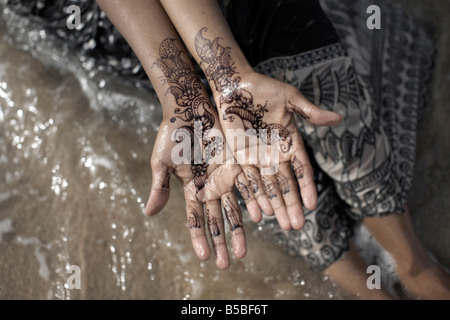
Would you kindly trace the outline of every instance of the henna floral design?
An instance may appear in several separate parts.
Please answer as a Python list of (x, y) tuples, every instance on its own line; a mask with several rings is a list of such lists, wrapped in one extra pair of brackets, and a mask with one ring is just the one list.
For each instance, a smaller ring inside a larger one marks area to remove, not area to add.
[(234, 121), (236, 116), (243, 120), (245, 129), (256, 135), (265, 143), (269, 145), (273, 143), (280, 143), (280, 150), (285, 153), (291, 149), (292, 143), (292, 138), (288, 130), (284, 127), (278, 124), (268, 124), (263, 119), (265, 113), (268, 112), (267, 103), (263, 105), (254, 103), (252, 94), (248, 91), (240, 87), (241, 78), (236, 70), (235, 65), (230, 53), (231, 48), (222, 46), (218, 37), (211, 41), (203, 36), (203, 31), (207, 32), (207, 28), (202, 28), (197, 34), (194, 43), (196, 51), (201, 61), (200, 63), (207, 77), (213, 81), (216, 90), (221, 93), (220, 103), (219, 108), (224, 109), (223, 116), (224, 120)]
[[(174, 44), (175, 40), (170, 38), (166, 38), (162, 42), (159, 49), (160, 58), (154, 62), (153, 67), (159, 68), (165, 76), (162, 79), (163, 85), (169, 85), (166, 94), (172, 94), (176, 103), (179, 107), (174, 110), (174, 116), (169, 120), (174, 124), (177, 120), (182, 123), (175, 133), (176, 142), (181, 143), (184, 138), (180, 133), (182, 129), (190, 133), (191, 139), (191, 169), (194, 176), (194, 183), (198, 190), (203, 189), (206, 179), (206, 175), (208, 164), (208, 160), (212, 154), (216, 155), (222, 151), (222, 147), (217, 145), (220, 142), (213, 143), (212, 139), (206, 138), (210, 130), (214, 126), (215, 120), (213, 115), (210, 111), (213, 107), (202, 93), (203, 86), (197, 72), (186, 62), (182, 58), (183, 51), (178, 49)], [(206, 158), (203, 155), (203, 149), (208, 147), (208, 152)], [(195, 126), (201, 127), (200, 132)]]

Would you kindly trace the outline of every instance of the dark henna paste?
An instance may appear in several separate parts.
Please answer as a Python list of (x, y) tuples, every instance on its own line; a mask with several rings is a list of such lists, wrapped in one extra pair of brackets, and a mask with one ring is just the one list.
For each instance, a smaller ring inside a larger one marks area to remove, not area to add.
[(304, 170), (303, 165), (299, 159), (298, 159), (295, 155), (292, 161), (292, 163), (293, 169), (295, 174), (298, 179), (302, 179), (304, 175)]
[(221, 234), (220, 231), (216, 218), (212, 217), (208, 209), (207, 210), (207, 222), (209, 231), (212, 238), (214, 238), (220, 235)]
[(236, 229), (244, 227), (243, 226), (241, 216), (239, 211), (233, 204), (230, 198), (231, 197), (225, 197), (227, 198), (223, 201), (223, 205), (228, 223), (229, 227), (230, 227), (231, 231), (235, 231)]
[(276, 172), (277, 183), (283, 195), (284, 195), (290, 192), (290, 191), (287, 179), (283, 173), (282, 173), (279, 169), (277, 173)]
[(255, 177), (251, 174), (249, 170), (247, 170), (247, 179), (251, 188), (253, 193), (255, 194), (258, 193), (259, 189), (257, 181)]
[(270, 200), (277, 197), (275, 190), (275, 187), (273, 183), (270, 179), (265, 176), (262, 176), (262, 181), (264, 190), (266, 194), (269, 199)]
[[(234, 121), (233, 115), (239, 117), (243, 122), (246, 130), (252, 129), (255, 134), (260, 137), (263, 142), (269, 145), (280, 142), (280, 150), (285, 153), (291, 149), (292, 143), (292, 138), (288, 130), (284, 127), (278, 124), (268, 124), (263, 121), (264, 113), (268, 111), (266, 105), (256, 104), (253, 101), (253, 95), (248, 91), (240, 87), (241, 78), (239, 77), (237, 72), (230, 54), (231, 48), (220, 45), (220, 38), (216, 38), (212, 41), (203, 37), (203, 33), (208, 28), (202, 28), (198, 33), (194, 42), (196, 51), (201, 60), (200, 64), (203, 68), (207, 77), (214, 83), (215, 88), (221, 95), (219, 107), (224, 110), (223, 113), (224, 120)], [(277, 132), (277, 134), (272, 133)]]
[(188, 224), (188, 228), (191, 229), (197, 228), (201, 228), (201, 224), (199, 215), (195, 209), (191, 208), (189, 209)]
[[(198, 190), (202, 189), (205, 183), (208, 164), (207, 160), (213, 155), (217, 154), (223, 149), (218, 147), (212, 151), (211, 148), (212, 140), (205, 138), (210, 130), (214, 126), (215, 120), (213, 115), (210, 111), (213, 107), (202, 92), (203, 86), (197, 72), (186, 62), (182, 58), (183, 51), (178, 49), (174, 43), (175, 39), (165, 38), (161, 44), (159, 50), (160, 58), (156, 60), (153, 66), (159, 68), (165, 76), (162, 79), (163, 84), (168, 86), (166, 94), (170, 93), (174, 98), (179, 108), (174, 109), (174, 115), (170, 120), (173, 124), (178, 120), (182, 122), (178, 130), (186, 130), (190, 133), (191, 137), (191, 169), (194, 176), (194, 182)], [(202, 146), (205, 148), (209, 146), (207, 157), (203, 160), (203, 153)], [(193, 126), (197, 123), (201, 124), (201, 132), (197, 133)], [(182, 139), (176, 141), (181, 143)], [(174, 135), (177, 136), (177, 130)]]
[(239, 176), (237, 176), (236, 179), (236, 186), (244, 200), (247, 201), (250, 199), (250, 194), (248, 189), (246, 185), (243, 183), (239, 181)]
[(310, 118), (310, 116), (306, 115), (306, 113), (298, 107), (291, 102), (289, 100), (288, 103), (292, 106), (291, 111), (294, 113), (298, 115), (302, 118), (306, 120), (309, 120)]

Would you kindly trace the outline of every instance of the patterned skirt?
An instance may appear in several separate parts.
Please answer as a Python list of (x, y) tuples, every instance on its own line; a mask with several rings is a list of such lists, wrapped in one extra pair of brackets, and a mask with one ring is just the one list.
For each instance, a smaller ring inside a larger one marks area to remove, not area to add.
[[(274, 219), (265, 220), (264, 226), (290, 253), (304, 258), (313, 270), (323, 270), (339, 259), (349, 247), (355, 225), (365, 217), (374, 217), (403, 212), (411, 185), (415, 158), (416, 131), (418, 116), (425, 105), (432, 69), (434, 49), (429, 37), (400, 6), (378, 3), (381, 14), (381, 29), (368, 29), (366, 22), (370, 15), (366, 11), (373, 1), (361, 0), (283, 0), (221, 0), (221, 5), (237, 41), (256, 70), (267, 75), (296, 86), (309, 99), (322, 108), (335, 111), (344, 116), (343, 123), (334, 127), (317, 127), (297, 118), (298, 126), (302, 133), (314, 168), (319, 200), (316, 210), (305, 211), (306, 226), (300, 231), (282, 231)], [(138, 82), (152, 91), (152, 86), (138, 60), (128, 45), (94, 1), (86, 0), (73, 1), (69, 0), (48, 1), (7, 0), (9, 7), (37, 21), (73, 48), (130, 81)], [(82, 24), (73, 30), (68, 30), (66, 9), (71, 3), (80, 6)]]
[[(322, 108), (334, 111), (344, 116), (343, 123), (334, 127), (318, 127), (298, 118), (298, 126), (309, 149), (315, 172), (315, 180), (318, 187), (319, 199), (317, 209), (305, 212), (305, 228), (300, 231), (282, 231), (274, 219), (266, 223), (268, 232), (272, 232), (285, 249), (292, 254), (304, 257), (313, 270), (323, 270), (339, 259), (348, 248), (356, 223), (367, 217), (378, 217), (396, 213), (403, 213), (412, 181), (415, 158), (416, 132), (418, 116), (425, 106), (433, 65), (434, 47), (428, 36), (400, 6), (380, 3), (381, 29), (368, 29), (366, 22), (369, 17), (366, 10), (374, 1), (356, 0), (321, 0), (320, 5), (331, 24), (339, 40), (319, 47), (288, 56), (276, 56), (257, 63), (255, 68), (260, 72), (296, 86), (311, 101)], [(328, 35), (333, 30), (326, 30)], [(296, 28), (305, 32), (304, 28)], [(296, 11), (292, 6), (289, 10)], [(288, 6), (293, 4), (286, 1)]]

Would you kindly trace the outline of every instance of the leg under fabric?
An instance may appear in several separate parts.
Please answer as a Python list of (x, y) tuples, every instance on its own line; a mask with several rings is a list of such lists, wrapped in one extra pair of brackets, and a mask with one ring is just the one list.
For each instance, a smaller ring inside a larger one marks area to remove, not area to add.
[(393, 214), (383, 217), (365, 218), (363, 222), (366, 227), (379, 243), (386, 250), (392, 255), (396, 262), (398, 275), (404, 286), (409, 290), (411, 294), (423, 299), (450, 299), (450, 276), (431, 259), (422, 243), (415, 233), (408, 209), (405, 214)]
[(367, 300), (383, 300), (392, 299), (394, 298), (382, 289), (369, 289), (366, 284), (369, 275), (366, 273), (367, 265), (352, 244), (349, 250), (344, 254), (342, 258), (334, 263), (325, 270), (324, 273), (329, 276), (342, 288), (355, 298)]

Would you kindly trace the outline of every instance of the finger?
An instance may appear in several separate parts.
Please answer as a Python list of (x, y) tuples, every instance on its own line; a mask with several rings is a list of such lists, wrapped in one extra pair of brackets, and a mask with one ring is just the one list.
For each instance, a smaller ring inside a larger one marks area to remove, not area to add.
[(187, 215), (187, 223), (190, 234), (193, 247), (198, 257), (202, 260), (207, 260), (209, 257), (209, 245), (206, 237), (205, 228), (205, 224), (203, 212), (203, 204), (200, 202), (191, 201), (187, 201), (187, 207), (186, 205)]
[(276, 174), (277, 182), (278, 186), (283, 198), (292, 227), (296, 230), (299, 230), (303, 228), (305, 222), (303, 209), (300, 198), (300, 195), (298, 191), (297, 183), (293, 175), (290, 163), (283, 162), (280, 165), (279, 169)]
[(229, 267), (230, 263), (227, 245), (226, 244), (225, 229), (223, 217), (219, 199), (215, 201), (206, 202), (207, 223), (210, 236), (215, 256), (216, 266), (221, 269), (225, 269)]
[(300, 191), (302, 201), (305, 207), (310, 210), (314, 210), (317, 205), (317, 193), (316, 186), (314, 182), (313, 170), (308, 157), (305, 150), (301, 151), (297, 150), (294, 154), (291, 160), (292, 168), (296, 177)]
[(254, 222), (259, 222), (262, 220), (262, 216), (260, 207), (249, 185), (248, 181), (244, 172), (242, 172), (235, 178), (235, 184), (242, 197), (243, 198), (250, 216)]
[(284, 203), (283, 197), (278, 187), (276, 177), (275, 175), (262, 175), (262, 182), (264, 190), (270, 202), (273, 209), (278, 222), (280, 226), (283, 230), (289, 230), (292, 228), (286, 207)]
[(269, 200), (266, 195), (263, 188), (261, 177), (259, 173), (259, 169), (255, 167), (251, 166), (247, 166), (243, 168), (251, 191), (255, 197), (260, 208), (265, 214), (269, 216), (273, 216), (274, 212), (271, 205)]
[(334, 112), (322, 109), (318, 107), (306, 98), (296, 89), (296, 94), (291, 97), (288, 101), (287, 107), (288, 111), (293, 112), (297, 114), (302, 118), (315, 125), (326, 126), (333, 126), (338, 124), (342, 121), (343, 117), (339, 114)]
[(170, 176), (172, 172), (172, 168), (163, 165), (157, 161), (152, 159), (151, 165), (152, 173), (152, 182), (150, 194), (147, 203), (145, 211), (145, 215), (152, 216), (158, 214), (164, 207), (167, 203), (169, 198), (170, 188)]
[(227, 221), (231, 234), (231, 239), (233, 248), (233, 252), (235, 256), (239, 258), (243, 258), (246, 254), (247, 250), (245, 233), (243, 227), (242, 215), (235, 195), (231, 192), (227, 192), (221, 197), (222, 203)]

